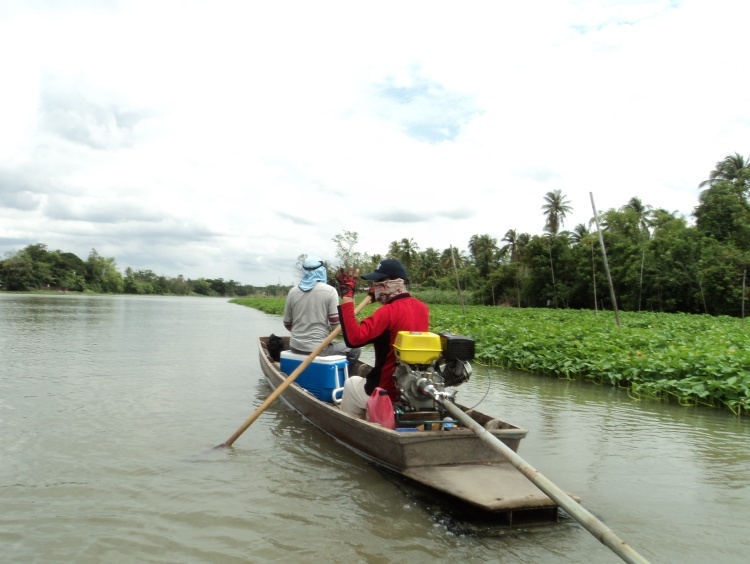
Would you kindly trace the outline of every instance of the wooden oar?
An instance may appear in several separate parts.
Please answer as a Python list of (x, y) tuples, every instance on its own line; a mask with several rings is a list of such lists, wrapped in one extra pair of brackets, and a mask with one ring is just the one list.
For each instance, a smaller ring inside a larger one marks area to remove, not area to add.
[[(341, 324), (335, 328), (323, 342), (304, 359), (301, 363), (274, 391), (263, 403), (237, 430), (226, 442), (216, 446), (215, 449), (229, 447), (241, 436), (244, 432), (296, 379), (309, 365), (341, 332)], [(355, 314), (360, 313), (362, 309), (371, 302), (369, 293), (355, 309)]]
[(612, 550), (624, 561), (633, 564), (642, 564), (648, 562), (593, 515), (576, 501), (530, 465), (514, 451), (491, 433), (485, 429), (451, 402), (432, 395), (435, 399), (445, 407), (450, 414), (471, 430), (486, 444), (503, 455), (520, 472), (568, 513), (603, 544)]

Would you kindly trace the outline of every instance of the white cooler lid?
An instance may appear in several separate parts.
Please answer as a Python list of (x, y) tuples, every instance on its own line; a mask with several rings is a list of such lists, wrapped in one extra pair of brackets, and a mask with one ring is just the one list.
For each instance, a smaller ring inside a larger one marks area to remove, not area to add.
[[(325, 363), (329, 364), (336, 363), (346, 360), (346, 356), (342, 355), (332, 355), (328, 356), (319, 356), (312, 360), (313, 363)], [(288, 350), (282, 351), (280, 356), (285, 359), (292, 360), (297, 360), (301, 362), (305, 360), (308, 355), (294, 353)]]

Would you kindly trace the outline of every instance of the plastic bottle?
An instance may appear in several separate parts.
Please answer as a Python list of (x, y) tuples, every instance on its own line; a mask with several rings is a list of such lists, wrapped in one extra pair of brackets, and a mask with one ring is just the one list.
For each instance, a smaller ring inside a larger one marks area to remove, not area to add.
[(443, 419), (442, 430), (447, 431), (453, 430), (454, 429), (454, 425), (453, 421), (450, 417), (446, 417)]

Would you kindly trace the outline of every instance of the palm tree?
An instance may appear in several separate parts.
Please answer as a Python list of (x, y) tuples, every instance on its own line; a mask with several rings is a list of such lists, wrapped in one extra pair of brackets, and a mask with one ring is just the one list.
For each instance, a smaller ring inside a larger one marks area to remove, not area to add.
[(641, 236), (640, 242), (642, 253), (642, 257), (640, 273), (639, 290), (638, 311), (641, 311), (642, 293), (643, 280), (645, 264), (646, 248), (646, 243), (650, 237), (650, 228), (652, 225), (652, 206), (643, 204), (640, 198), (634, 197), (623, 207), (623, 211), (630, 211), (636, 215)]
[(587, 236), (591, 233), (589, 229), (585, 224), (581, 223), (574, 227), (571, 233), (570, 238), (571, 242), (575, 245), (579, 245), (583, 240)]
[(500, 249), (504, 254), (508, 256), (511, 263), (515, 263), (517, 259), (517, 244), (518, 232), (514, 229), (509, 229), (503, 237), (502, 241), (508, 243)]
[(454, 261), (455, 259), (456, 268), (462, 268), (467, 262), (466, 252), (460, 251), (456, 248), (450, 247), (442, 251), (440, 261), (443, 268), (444, 269), (449, 272), (453, 271)]
[(394, 241), (390, 243), (388, 251), (388, 257), (395, 258), (402, 262), (408, 272), (411, 273), (411, 269), (414, 264), (419, 252), (419, 248), (416, 242), (412, 239), (403, 238), (399, 241)]
[(636, 197), (632, 197), (626, 205), (622, 209), (624, 212), (629, 210), (636, 214), (636, 215), (640, 229), (648, 234), (649, 229), (651, 226), (651, 213), (653, 209), (652, 206), (644, 204), (640, 198)]
[(428, 278), (439, 278), (445, 275), (441, 265), (439, 252), (431, 246), (419, 254), (419, 277), (422, 281)]
[(452, 271), (453, 267), (453, 258), (451, 252), (451, 247), (443, 250), (441, 254), (440, 261), (442, 268), (447, 271)]
[(519, 276), (519, 267), (518, 262), (519, 256), (519, 233), (514, 229), (510, 229), (506, 233), (502, 240), (502, 241), (508, 243), (501, 248), (501, 252), (509, 256), (510, 263), (516, 267), (516, 282), (517, 302), (517, 306), (521, 307), (520, 285)]
[(709, 175), (709, 179), (700, 183), (698, 187), (711, 186), (721, 181), (728, 181), (736, 185), (744, 191), (750, 189), (750, 156), (747, 159), (738, 153), (726, 157), (721, 161), (717, 162), (715, 168)]
[(489, 275), (490, 271), (494, 265), (498, 254), (497, 240), (489, 235), (473, 235), (469, 241), (469, 250), (480, 275), (486, 279)]
[(566, 196), (562, 195), (560, 189), (548, 192), (544, 197), (545, 204), (541, 207), (546, 215), (545, 231), (550, 235), (549, 253), (553, 288), (553, 293), (555, 301), (555, 307), (557, 307), (557, 298), (553, 259), (552, 258), (552, 245), (567, 214), (571, 212), (572, 208)]
[(419, 248), (416, 242), (411, 238), (407, 239), (403, 237), (400, 243), (401, 254), (400, 258), (406, 268), (407, 272), (411, 273), (416, 258), (419, 252)]
[(669, 224), (673, 221), (678, 219), (678, 211), (674, 210), (673, 211), (669, 211), (663, 208), (660, 208), (652, 211), (652, 226), (655, 232), (661, 228)]
[(544, 197), (545, 204), (541, 207), (546, 215), (546, 219), (545, 230), (549, 232), (552, 236), (556, 236), (560, 227), (564, 224), (564, 220), (568, 213), (572, 212), (572, 208), (566, 196), (562, 195), (559, 189), (547, 193)]
[[(584, 243), (584, 241), (588, 240), (590, 244), (592, 271), (592, 278), (593, 298), (595, 309), (598, 314), (598, 308), (596, 288), (596, 270), (595, 266), (594, 237), (592, 237), (590, 228), (586, 224), (580, 223), (574, 227), (570, 237), (571, 242), (575, 245), (580, 245)], [(593, 218), (589, 224), (594, 221)]]
[(388, 250), (387, 256), (391, 258), (396, 258), (400, 260), (401, 256), (401, 249), (399, 241), (394, 241), (390, 243)]

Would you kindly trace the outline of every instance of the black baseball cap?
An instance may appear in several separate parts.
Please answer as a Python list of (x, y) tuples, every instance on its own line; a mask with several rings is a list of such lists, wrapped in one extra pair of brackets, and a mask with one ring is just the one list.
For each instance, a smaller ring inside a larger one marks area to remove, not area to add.
[(379, 263), (375, 271), (361, 276), (363, 279), (375, 281), (380, 281), (387, 278), (400, 278), (406, 280), (408, 279), (408, 275), (403, 265), (396, 259), (385, 259)]

